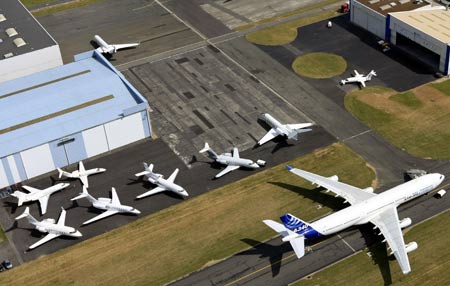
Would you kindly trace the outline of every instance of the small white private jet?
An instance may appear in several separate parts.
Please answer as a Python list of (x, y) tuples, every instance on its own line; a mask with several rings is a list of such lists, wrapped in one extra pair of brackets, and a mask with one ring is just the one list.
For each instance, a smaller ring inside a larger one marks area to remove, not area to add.
[(63, 178), (61, 177), (64, 176), (68, 178), (79, 178), (83, 185), (87, 187), (89, 187), (88, 180), (88, 176), (93, 174), (102, 173), (106, 171), (106, 169), (102, 168), (97, 168), (86, 170), (82, 161), (80, 161), (79, 164), (79, 169), (74, 171), (70, 173), (62, 170), (63, 169), (57, 168), (57, 169), (59, 173), (59, 178)]
[(290, 139), (298, 140), (298, 134), (308, 132), (313, 130), (311, 129), (304, 129), (313, 125), (313, 123), (288, 124), (282, 124), (268, 113), (263, 113), (260, 118), (266, 122), (266, 123), (272, 127), (262, 139), (258, 143), (258, 145), (262, 145), (276, 137), (280, 135), (285, 136)]
[(10, 195), (18, 199), (18, 206), (22, 206), (23, 202), (35, 201), (39, 201), (40, 206), (41, 210), (41, 214), (45, 214), (47, 209), (48, 202), (50, 195), (67, 187), (71, 184), (67, 183), (59, 183), (57, 184), (42, 190), (38, 189), (28, 186), (21, 186), (30, 193), (24, 193), (20, 191), (16, 191)]
[(115, 54), (118, 50), (123, 49), (135, 47), (139, 45), (140, 43), (120, 44), (109, 44), (104, 41), (99, 35), (95, 35), (94, 38), (95, 42), (100, 46), (95, 50), (103, 54), (107, 54), (111, 55)]
[(356, 71), (358, 70), (354, 70), (354, 76), (340, 81), (341, 85), (344, 85), (348, 83), (357, 83), (361, 85), (362, 87), (366, 87), (365, 82), (371, 80), (372, 76), (377, 76), (376, 72), (373, 70), (369, 71), (371, 72), (365, 76), (366, 75), (360, 74)]
[(83, 222), (83, 226), (90, 223), (113, 215), (119, 213), (125, 213), (140, 214), (140, 211), (130, 206), (123, 205), (121, 204), (115, 189), (113, 186), (111, 193), (111, 199), (107, 198), (100, 198), (96, 199), (89, 194), (86, 187), (84, 185), (83, 190), (77, 197), (71, 199), (72, 201), (77, 200), (82, 198), (86, 198), (91, 204), (95, 208), (107, 211), (93, 218)]
[(282, 240), (290, 242), (298, 258), (305, 255), (304, 244), (305, 239), (333, 234), (354, 225), (360, 225), (370, 222), (378, 228), (398, 262), (403, 273), (407, 275), (411, 270), (407, 253), (415, 250), (418, 246), (416, 242), (405, 244), (401, 229), (409, 226), (412, 222), (410, 218), (399, 220), (397, 206), (431, 191), (441, 184), (444, 179), (444, 175), (437, 173), (424, 175), (378, 194), (373, 193), (373, 188), (361, 189), (338, 181), (338, 176), (325, 177), (302, 170), (287, 166), (288, 170), (293, 173), (344, 198), (344, 200), (352, 205), (309, 224), (288, 213), (280, 217), (283, 225), (272, 220), (264, 220), (263, 222), (282, 236)]
[(216, 175), (215, 178), (218, 178), (232, 171), (242, 167), (253, 169), (259, 168), (261, 166), (249, 159), (240, 158), (238, 148), (234, 147), (233, 150), (233, 154), (228, 153), (224, 153), (219, 155), (211, 149), (208, 143), (206, 143), (203, 149), (198, 152), (203, 153), (207, 152), (208, 157), (223, 165), (227, 165), (227, 167)]
[(81, 237), (82, 235), (79, 231), (72, 227), (66, 226), (65, 225), (66, 211), (62, 208), (60, 216), (57, 223), (55, 223), (55, 220), (51, 218), (48, 218), (41, 221), (37, 221), (29, 212), (29, 208), (28, 206), (22, 214), (15, 218), (18, 220), (26, 217), (30, 224), (34, 225), (37, 230), (44, 233), (48, 233), (45, 237), (40, 240), (29, 247), (29, 249), (33, 249), (57, 237), (62, 236)]
[(180, 186), (174, 183), (174, 181), (177, 175), (179, 170), (178, 168), (172, 173), (168, 179), (163, 179), (163, 175), (153, 172), (154, 164), (147, 165), (147, 163), (143, 163), (145, 171), (135, 174), (135, 176), (139, 177), (145, 175), (149, 181), (153, 184), (157, 185), (157, 187), (136, 197), (138, 199), (153, 195), (165, 191), (170, 191), (182, 196), (183, 197), (187, 197), (189, 194)]

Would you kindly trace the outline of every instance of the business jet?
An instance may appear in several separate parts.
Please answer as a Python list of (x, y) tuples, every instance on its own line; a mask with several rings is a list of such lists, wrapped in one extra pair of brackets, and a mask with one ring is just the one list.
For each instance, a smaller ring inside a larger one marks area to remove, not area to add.
[(103, 54), (107, 54), (111, 55), (115, 54), (118, 50), (135, 47), (139, 45), (140, 43), (120, 44), (109, 44), (105, 41), (98, 35), (95, 35), (94, 38), (95, 42), (100, 46), (95, 50)]
[(371, 70), (371, 72), (365, 76), (363, 74), (359, 74), (355, 69), (354, 72), (354, 76), (340, 81), (341, 85), (344, 85), (348, 83), (357, 83), (361, 85), (362, 87), (366, 87), (365, 82), (371, 80), (372, 76), (377, 76), (376, 72), (373, 70)]
[(119, 213), (125, 213), (140, 214), (140, 211), (130, 206), (123, 205), (121, 204), (115, 189), (113, 186), (111, 193), (111, 199), (107, 198), (100, 198), (96, 199), (89, 194), (86, 187), (84, 185), (83, 190), (77, 197), (71, 199), (72, 201), (77, 200), (82, 198), (86, 198), (91, 204), (95, 208), (107, 211), (93, 218), (83, 222), (83, 226), (90, 223), (113, 215)]
[(28, 186), (21, 186), (30, 193), (24, 193), (20, 191), (16, 191), (10, 195), (18, 199), (18, 206), (22, 206), (23, 202), (35, 201), (39, 201), (40, 206), (41, 210), (41, 214), (46, 214), (48, 202), (50, 195), (67, 187), (71, 184), (68, 183), (60, 183), (42, 190), (38, 189)]
[(308, 132), (313, 130), (311, 129), (304, 129), (313, 125), (313, 123), (288, 124), (282, 124), (268, 113), (263, 113), (260, 118), (265, 121), (268, 125), (272, 127), (268, 132), (258, 143), (258, 145), (262, 145), (276, 137), (280, 135), (285, 136), (290, 139), (298, 140), (298, 134)]
[(29, 245), (29, 249), (33, 249), (55, 238), (60, 236), (81, 237), (82, 235), (79, 231), (72, 227), (66, 226), (65, 225), (66, 211), (62, 208), (60, 216), (57, 223), (55, 223), (55, 220), (51, 218), (48, 218), (41, 221), (37, 221), (29, 212), (29, 208), (28, 206), (22, 214), (15, 218), (18, 220), (26, 217), (30, 224), (34, 225), (37, 230), (44, 233), (48, 233), (45, 237), (30, 246)]
[(89, 187), (88, 180), (88, 176), (93, 174), (102, 173), (106, 171), (106, 169), (102, 168), (97, 168), (86, 170), (82, 161), (80, 161), (79, 164), (79, 169), (74, 171), (70, 173), (62, 170), (63, 169), (57, 168), (57, 169), (59, 173), (59, 178), (63, 178), (61, 177), (64, 176), (70, 178), (76, 178), (80, 179), (80, 180), (84, 186)]
[(224, 153), (219, 155), (211, 149), (208, 143), (205, 143), (205, 147), (198, 152), (203, 153), (207, 152), (208, 157), (223, 165), (227, 165), (227, 167), (216, 175), (215, 178), (218, 178), (232, 171), (242, 167), (253, 169), (259, 168), (261, 166), (249, 159), (240, 158), (238, 148), (234, 147), (232, 154), (228, 153)]
[(153, 172), (153, 164), (147, 165), (147, 163), (143, 163), (145, 170), (141, 172), (134, 175), (138, 177), (145, 175), (149, 181), (153, 184), (157, 185), (157, 187), (140, 195), (136, 197), (138, 199), (153, 195), (165, 191), (170, 191), (175, 193), (183, 197), (187, 197), (188, 193), (180, 186), (174, 183), (174, 181), (177, 175), (179, 170), (178, 168), (172, 173), (168, 179), (164, 179), (163, 175)]
[(405, 245), (401, 229), (409, 226), (412, 222), (410, 218), (399, 219), (397, 209), (399, 205), (411, 200), (431, 191), (441, 184), (444, 179), (444, 175), (437, 173), (427, 174), (402, 184), (378, 194), (373, 193), (373, 188), (361, 189), (338, 181), (338, 176), (325, 177), (302, 170), (287, 166), (289, 171), (313, 183), (337, 194), (345, 199), (351, 206), (320, 219), (311, 223), (307, 223), (291, 214), (287, 213), (280, 217), (283, 224), (270, 220), (263, 220), (264, 223), (283, 236), (282, 240), (290, 242), (298, 258), (305, 255), (304, 240), (311, 238), (333, 234), (354, 225), (364, 224), (370, 222), (378, 228), (398, 262), (403, 273), (407, 275), (411, 270), (407, 253), (415, 250), (418, 246), (416, 242), (411, 242)]

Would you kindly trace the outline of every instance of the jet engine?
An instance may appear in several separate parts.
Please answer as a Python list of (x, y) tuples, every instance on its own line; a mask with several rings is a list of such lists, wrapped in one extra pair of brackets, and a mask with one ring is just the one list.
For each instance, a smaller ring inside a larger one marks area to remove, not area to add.
[(372, 187), (368, 187), (362, 190), (366, 192), (373, 193), (374, 191), (374, 189)]
[(329, 177), (327, 178), (333, 181), (337, 181), (335, 182), (339, 181), (339, 177), (337, 175), (334, 175)]
[(413, 251), (417, 249), (418, 248), (418, 244), (415, 242), (412, 242), (408, 243), (405, 247), (406, 252), (408, 253)]
[(408, 227), (410, 224), (411, 226), (412, 220), (409, 218), (404, 218), (403, 220), (399, 221), (400, 228), (403, 228), (401, 229)]

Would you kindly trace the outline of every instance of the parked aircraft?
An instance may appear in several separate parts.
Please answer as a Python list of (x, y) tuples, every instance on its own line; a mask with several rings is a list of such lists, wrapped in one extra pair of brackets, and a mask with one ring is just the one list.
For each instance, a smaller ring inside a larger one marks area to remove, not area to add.
[(29, 208), (28, 206), (22, 214), (15, 218), (18, 220), (23, 218), (27, 218), (28, 222), (34, 225), (37, 230), (44, 233), (48, 233), (45, 237), (40, 240), (29, 247), (29, 249), (33, 249), (53, 239), (62, 235), (66, 236), (77, 237), (81, 237), (82, 235), (79, 231), (72, 227), (65, 226), (66, 211), (61, 207), (61, 213), (57, 223), (55, 223), (55, 220), (51, 218), (48, 218), (41, 221), (37, 221), (29, 212)]
[(289, 139), (298, 140), (298, 134), (306, 132), (312, 131), (312, 129), (304, 129), (313, 125), (313, 123), (288, 124), (282, 124), (268, 113), (263, 113), (260, 118), (272, 127), (268, 132), (258, 143), (258, 145), (262, 145), (271, 140), (277, 136), (281, 135), (285, 136)]
[(113, 215), (119, 213), (125, 213), (140, 214), (140, 211), (130, 206), (123, 205), (121, 204), (115, 189), (113, 186), (111, 193), (111, 199), (107, 198), (100, 198), (96, 199), (89, 194), (86, 187), (83, 185), (83, 191), (76, 197), (70, 200), (77, 200), (81, 198), (85, 198), (91, 203), (93, 207), (99, 209), (107, 211), (93, 218), (83, 222), (83, 226), (90, 223)]
[(344, 198), (351, 206), (320, 219), (309, 224), (288, 213), (280, 217), (283, 224), (270, 220), (263, 220), (264, 223), (283, 236), (282, 240), (290, 242), (298, 258), (304, 256), (304, 239), (333, 234), (354, 225), (364, 224), (370, 222), (378, 228), (398, 262), (403, 273), (407, 275), (411, 270), (407, 254), (419, 247), (415, 241), (405, 245), (401, 229), (409, 226), (412, 222), (410, 218), (398, 219), (397, 207), (401, 204), (418, 197), (436, 188), (444, 179), (444, 175), (437, 173), (427, 174), (397, 186), (379, 194), (373, 193), (373, 188), (361, 189), (338, 181), (338, 176), (325, 177), (288, 166), (288, 170), (295, 174)]
[(372, 76), (377, 76), (376, 72), (373, 70), (371, 70), (371, 72), (365, 76), (363, 74), (359, 74), (356, 69), (355, 71), (354, 69), (354, 76), (343, 80), (341, 80), (341, 85), (345, 85), (347, 83), (355, 83), (355, 82), (359, 84), (363, 87), (366, 87), (365, 82), (371, 80)]
[(88, 182), (88, 176), (91, 175), (104, 172), (107, 170), (103, 168), (97, 168), (86, 170), (82, 161), (80, 161), (79, 164), (79, 169), (74, 171), (70, 173), (62, 170), (63, 169), (57, 168), (57, 169), (59, 173), (59, 179), (63, 176), (70, 178), (79, 178), (84, 186), (89, 187)]
[(188, 194), (181, 186), (174, 183), (174, 181), (177, 175), (179, 170), (178, 168), (172, 173), (168, 179), (163, 179), (163, 175), (153, 172), (153, 164), (147, 165), (147, 163), (143, 163), (145, 171), (135, 174), (135, 176), (139, 177), (144, 175), (147, 177), (148, 181), (152, 183), (157, 185), (157, 187), (140, 195), (135, 198), (139, 199), (165, 191), (170, 191), (187, 198)]
[(209, 158), (210, 158), (221, 164), (227, 165), (227, 167), (216, 175), (215, 178), (218, 178), (228, 173), (241, 167), (249, 168), (254, 169), (261, 166), (249, 159), (240, 158), (238, 148), (234, 147), (233, 150), (233, 154), (228, 153), (224, 153), (219, 155), (211, 149), (208, 143), (206, 143), (203, 149), (198, 152), (202, 153), (207, 152)]
[(100, 53), (113, 55), (114, 54), (119, 50), (138, 46), (140, 43), (120, 44), (109, 44), (105, 41), (98, 35), (95, 35), (94, 38), (95, 42), (100, 46), (96, 49)]
[(18, 206), (21, 206), (25, 202), (34, 201), (38, 200), (40, 205), (41, 210), (41, 214), (45, 214), (47, 209), (48, 202), (50, 195), (67, 187), (71, 184), (67, 183), (60, 183), (42, 190), (38, 189), (28, 186), (21, 186), (30, 193), (24, 193), (20, 191), (16, 191), (10, 195), (18, 199)]

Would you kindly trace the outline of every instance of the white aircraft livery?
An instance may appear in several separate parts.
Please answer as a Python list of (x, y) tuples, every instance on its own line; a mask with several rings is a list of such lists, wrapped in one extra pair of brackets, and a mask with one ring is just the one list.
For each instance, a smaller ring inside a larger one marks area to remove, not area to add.
[(309, 224), (288, 213), (280, 217), (283, 224), (270, 220), (262, 221), (267, 225), (283, 236), (282, 240), (290, 242), (298, 258), (304, 257), (304, 239), (333, 234), (351, 226), (363, 224), (370, 222), (380, 230), (397, 260), (403, 273), (407, 275), (411, 270), (407, 254), (419, 247), (415, 241), (405, 245), (401, 229), (409, 226), (412, 222), (410, 218), (398, 219), (397, 207), (401, 204), (418, 197), (436, 188), (444, 179), (444, 175), (437, 173), (427, 174), (402, 184), (378, 194), (373, 193), (372, 187), (361, 189), (338, 181), (338, 176), (325, 177), (288, 166), (289, 171), (344, 198), (351, 206), (320, 219)]
[(64, 176), (70, 178), (79, 178), (83, 185), (87, 187), (89, 187), (88, 180), (88, 176), (93, 174), (102, 173), (106, 171), (106, 169), (102, 168), (97, 168), (86, 170), (82, 161), (80, 161), (79, 164), (79, 169), (74, 171), (70, 173), (62, 170), (63, 169), (57, 168), (57, 169), (59, 173), (59, 178), (63, 178), (61, 177)]
[(228, 153), (224, 153), (219, 155), (211, 149), (208, 143), (206, 143), (203, 149), (198, 152), (202, 153), (207, 152), (208, 156), (212, 159), (221, 164), (227, 165), (227, 167), (216, 175), (215, 178), (218, 178), (230, 172), (239, 168), (239, 167), (243, 167), (253, 169), (261, 167), (256, 163), (249, 159), (240, 158), (238, 148), (234, 147), (233, 150), (233, 154)]
[(94, 38), (95, 42), (100, 46), (96, 49), (100, 53), (113, 55), (114, 54), (119, 50), (138, 46), (140, 43), (120, 44), (109, 44), (104, 41), (99, 35), (95, 35)]
[(18, 191), (16, 191), (10, 195), (17, 198), (18, 198), (18, 206), (21, 206), (24, 202), (35, 201), (39, 201), (40, 206), (41, 210), (41, 214), (45, 214), (47, 209), (48, 202), (50, 195), (67, 187), (71, 184), (68, 183), (59, 183), (57, 184), (42, 190), (38, 189), (28, 186), (23, 186), (21, 187), (29, 192), (29, 194)]
[(40, 240), (29, 247), (29, 249), (35, 248), (61, 235), (75, 237), (81, 237), (82, 235), (79, 231), (72, 227), (65, 226), (66, 211), (62, 208), (60, 216), (56, 224), (54, 219), (48, 218), (41, 221), (37, 221), (29, 212), (29, 208), (28, 206), (22, 214), (15, 218), (18, 220), (23, 218), (27, 218), (28, 222), (34, 225), (37, 230), (44, 233), (49, 233), (45, 237)]
[(90, 223), (113, 215), (119, 213), (125, 213), (140, 214), (140, 211), (130, 206), (123, 205), (121, 204), (115, 189), (113, 186), (111, 193), (111, 199), (107, 198), (100, 198), (96, 199), (89, 194), (86, 187), (83, 185), (83, 192), (76, 197), (70, 200), (77, 200), (81, 198), (86, 198), (90, 202), (92, 206), (98, 209), (105, 210), (107, 211), (93, 218), (83, 222), (83, 226)]
[(135, 176), (139, 177), (145, 175), (149, 181), (153, 184), (157, 185), (157, 187), (136, 197), (138, 199), (142, 198), (159, 193), (165, 191), (170, 191), (182, 196), (183, 197), (187, 197), (188, 193), (180, 186), (174, 183), (174, 181), (177, 175), (179, 170), (178, 168), (172, 173), (168, 179), (164, 179), (163, 175), (153, 172), (153, 164), (147, 165), (147, 163), (143, 163), (145, 171), (135, 174)]
[(288, 124), (282, 124), (268, 113), (263, 113), (260, 118), (265, 121), (269, 125), (272, 127), (262, 139), (258, 143), (258, 145), (262, 145), (276, 137), (280, 135), (285, 136), (289, 139), (298, 140), (298, 134), (310, 131), (313, 129), (304, 129), (313, 125), (313, 123)]
[(357, 83), (361, 85), (362, 87), (366, 87), (365, 82), (371, 80), (372, 76), (377, 76), (376, 72), (373, 70), (366, 76), (363, 75), (358, 73), (355, 69), (354, 72), (354, 76), (352, 77), (350, 77), (344, 80), (341, 80), (341, 85), (345, 85), (347, 83)]

